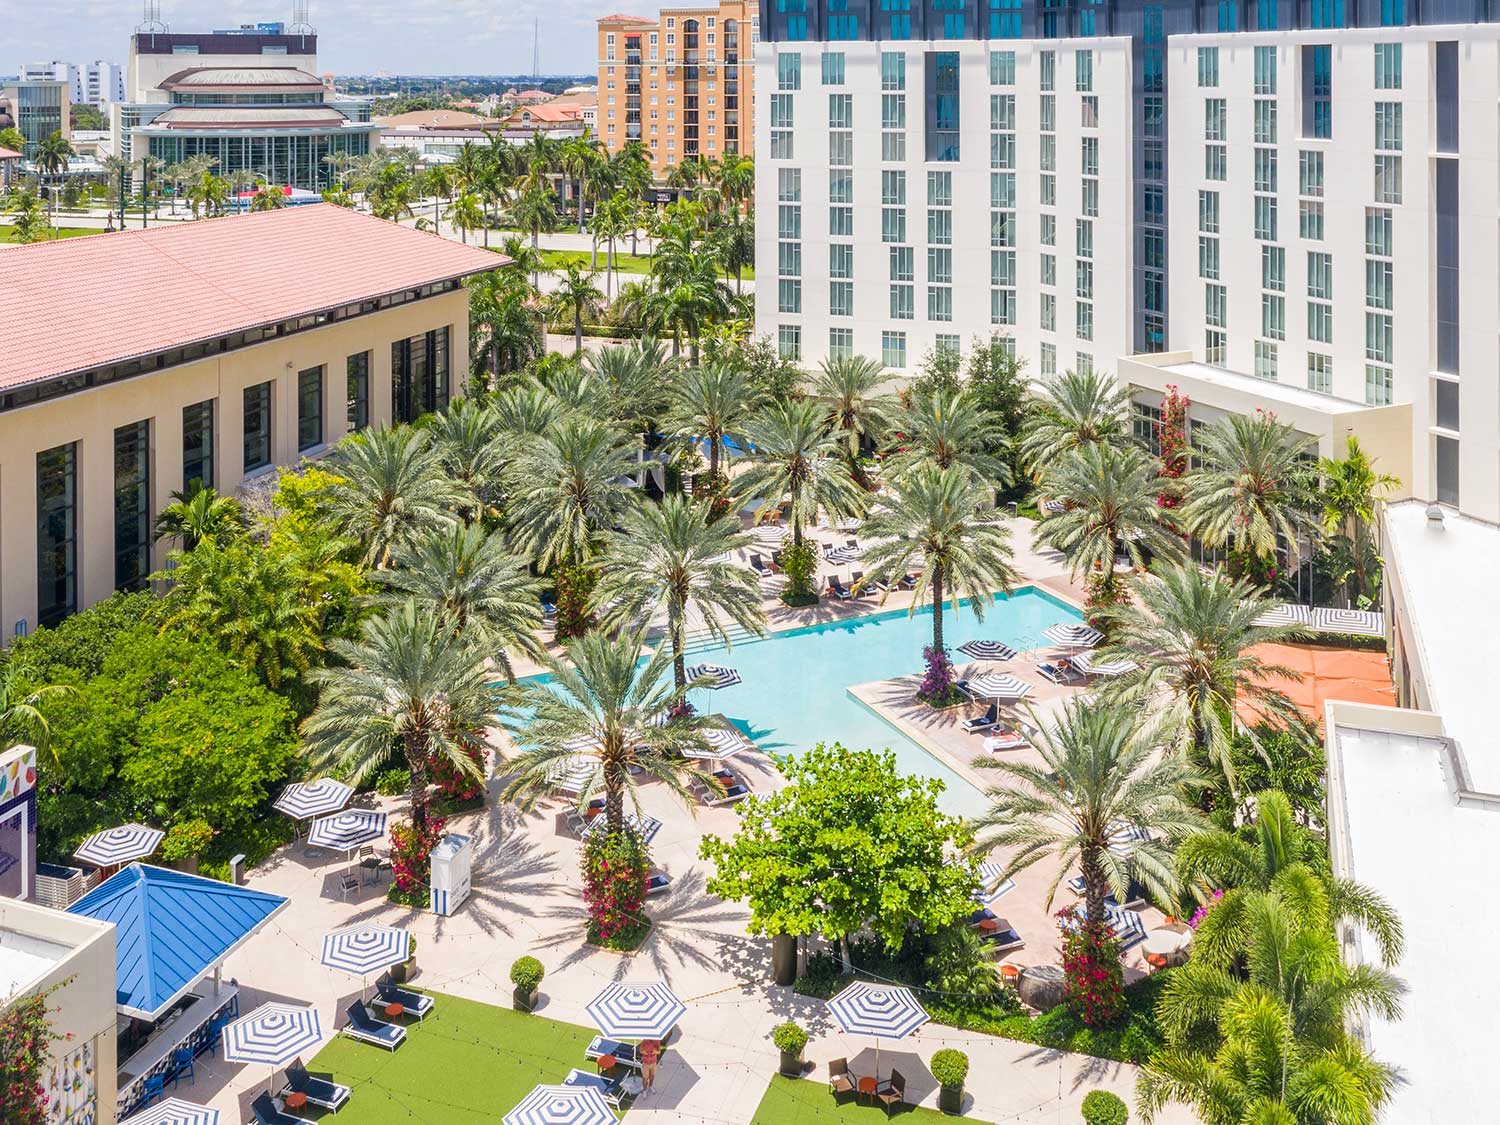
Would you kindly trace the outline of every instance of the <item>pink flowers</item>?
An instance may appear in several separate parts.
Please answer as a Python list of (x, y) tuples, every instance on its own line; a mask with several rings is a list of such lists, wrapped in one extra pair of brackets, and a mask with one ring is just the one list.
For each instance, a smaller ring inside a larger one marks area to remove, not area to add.
[(1208, 912), (1223, 896), (1223, 890), (1214, 890), (1210, 902), (1199, 906), (1187, 923), (1192, 928), (1196, 930)]
[(442, 837), (445, 824), (445, 819), (429, 817), (425, 831), (419, 830), (412, 824), (405, 822), (394, 823), (390, 830), (393, 883), (398, 890), (409, 893), (419, 892), (427, 888), (430, 878), (430, 853)]
[(1069, 1004), (1078, 1012), (1084, 1024), (1089, 1027), (1106, 1026), (1118, 1020), (1124, 1009), (1123, 972), (1120, 960), (1120, 945), (1111, 926), (1102, 920), (1092, 921), (1080, 917), (1075, 907), (1058, 912), (1057, 917), (1067, 923), (1063, 929), (1062, 946), (1062, 962), (1065, 976), (1064, 993)]

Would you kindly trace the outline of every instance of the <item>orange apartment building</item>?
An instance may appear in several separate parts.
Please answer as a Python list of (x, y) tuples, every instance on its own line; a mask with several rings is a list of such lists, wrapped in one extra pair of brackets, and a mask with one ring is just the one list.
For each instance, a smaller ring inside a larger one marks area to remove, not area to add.
[(655, 178), (663, 180), (672, 166), (693, 155), (717, 160), (727, 153), (753, 152), (753, 53), (759, 30), (759, 7), (755, 0), (725, 0), (715, 6), (662, 10), (655, 19), (616, 14), (598, 20), (598, 135), (611, 153), (620, 151), (629, 140), (640, 140), (649, 156)]

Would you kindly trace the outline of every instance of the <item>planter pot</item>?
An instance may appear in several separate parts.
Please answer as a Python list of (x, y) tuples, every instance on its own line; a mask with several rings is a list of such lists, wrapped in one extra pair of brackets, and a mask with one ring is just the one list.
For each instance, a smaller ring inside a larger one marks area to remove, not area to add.
[(171, 865), (175, 870), (193, 875), (199, 874), (199, 858), (195, 856), (174, 860)]
[(961, 1114), (964, 1100), (964, 1086), (953, 1087), (941, 1086), (939, 1092), (938, 1107), (944, 1114)]
[(394, 965), (390, 970), (391, 978), (396, 984), (403, 984), (407, 982), (414, 967), (414, 958)]
[(794, 1077), (800, 1076), (803, 1070), (803, 1060), (800, 1052), (780, 1051), (780, 1073), (785, 1076)]
[(518, 987), (513, 990), (513, 1008), (517, 1011), (531, 1012), (535, 1010), (539, 997), (539, 989), (524, 990)]
[(772, 966), (774, 983), (780, 986), (789, 986), (795, 983), (797, 967), (797, 939), (796, 935), (778, 934), (772, 936)]

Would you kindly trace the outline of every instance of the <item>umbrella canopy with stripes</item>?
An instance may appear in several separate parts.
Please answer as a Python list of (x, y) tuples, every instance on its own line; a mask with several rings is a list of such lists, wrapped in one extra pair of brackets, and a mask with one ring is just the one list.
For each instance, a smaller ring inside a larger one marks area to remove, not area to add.
[(667, 984), (661, 981), (633, 982), (626, 981), (611, 983), (587, 1005), (586, 1012), (603, 1034), (616, 1039), (664, 1039), (686, 1012), (686, 1005), (678, 999)]
[(219, 1110), (175, 1098), (167, 1098), (134, 1114), (125, 1120), (124, 1125), (219, 1125), (220, 1117)]
[(379, 925), (363, 925), (335, 931), (323, 936), (320, 964), (363, 977), (407, 960), (409, 955), (409, 937), (405, 931), (396, 927)]
[(1136, 670), (1138, 666), (1135, 660), (1123, 659), (1101, 661), (1084, 651), (1071, 658), (1074, 665), (1086, 674), (1110, 677), (1122, 675)]
[(132, 823), (98, 832), (90, 836), (81, 843), (74, 854), (77, 858), (102, 867), (119, 865), (149, 856), (156, 850), (165, 835), (165, 831), (140, 824)]
[(986, 904), (994, 901), (1015, 889), (1016, 885), (1013, 879), (1006, 876), (1003, 864), (991, 861), (979, 863), (977, 873), (980, 887), (973, 896), (974, 900), (982, 904)]
[(740, 673), (732, 668), (711, 664), (701, 664), (688, 667), (685, 671), (688, 681), (696, 681), (706, 678), (709, 682), (694, 686), (719, 689), (740, 685), (743, 681)]
[(1088, 625), (1080, 623), (1059, 623), (1044, 629), (1041, 635), (1055, 645), (1072, 648), (1088, 648), (1100, 644), (1104, 639), (1103, 634)]
[(277, 1003), (267, 1003), (229, 1024), (223, 1029), (223, 1041), (226, 1060), (231, 1062), (256, 1063), (279, 1066), (316, 1046), (323, 1039), (318, 1011), (310, 1007)]
[(969, 681), (968, 690), (974, 696), (995, 699), (1021, 699), (1028, 695), (1032, 689), (1032, 685), (1012, 674), (987, 672), (974, 677)]
[(704, 738), (708, 745), (703, 749), (692, 747), (683, 748), (682, 752), (685, 757), (698, 760), (719, 760), (753, 748), (753, 744), (737, 730), (716, 728), (709, 728), (703, 731)]
[(1312, 611), (1312, 626), (1320, 632), (1332, 632), (1376, 637), (1385, 636), (1383, 613), (1349, 609), (1319, 608)]
[(1128, 856), (1133, 852), (1137, 843), (1149, 839), (1149, 835), (1142, 829), (1135, 825), (1121, 822), (1117, 822), (1111, 826), (1109, 850), (1117, 855)]
[(502, 1118), (502, 1125), (616, 1125), (616, 1116), (598, 1090), (592, 1087), (560, 1085), (538, 1085), (510, 1112)]
[(380, 839), (385, 835), (387, 818), (386, 813), (373, 810), (351, 810), (320, 818), (313, 822), (308, 835), (309, 844), (334, 850), (347, 852)]
[(1254, 619), (1253, 625), (1270, 627), (1283, 626), (1293, 626), (1306, 627), (1311, 625), (1313, 612), (1309, 606), (1293, 604), (1283, 604), (1266, 610)]
[(321, 816), (339, 811), (346, 805), (354, 791), (352, 787), (338, 780), (325, 777), (313, 782), (301, 782), (288, 785), (274, 803), (275, 808), (294, 819), (299, 820)]
[(828, 1002), (829, 1011), (845, 1033), (892, 1039), (903, 1038), (928, 1021), (929, 1017), (912, 992), (904, 987), (875, 982), (857, 981), (848, 986)]
[[(1144, 935), (1144, 924), (1137, 912), (1106, 902), (1103, 907), (1105, 920), (1120, 938), (1136, 934)], [(1085, 901), (1080, 901), (1074, 906), (1070, 916), (1061, 920), (1060, 925), (1063, 929), (1072, 930), (1082, 921), (1087, 919), (1087, 905)]]
[(1015, 658), (1017, 654), (1015, 650), (997, 640), (980, 639), (971, 641), (959, 646), (959, 651), (975, 659), (981, 660), (1004, 661)]
[(548, 770), (547, 781), (554, 789), (574, 794), (582, 793), (592, 780), (597, 768), (597, 761), (591, 757), (579, 754), (555, 763)]
[(780, 545), (788, 536), (787, 530), (777, 525), (763, 524), (756, 527), (752, 532), (752, 537), (759, 543), (765, 545)]
[[(623, 826), (631, 829), (643, 843), (649, 843), (662, 827), (662, 821), (656, 818), (634, 812), (624, 814)], [(607, 817), (601, 813), (593, 818), (582, 832), (582, 838), (586, 839), (598, 831), (606, 831)]]

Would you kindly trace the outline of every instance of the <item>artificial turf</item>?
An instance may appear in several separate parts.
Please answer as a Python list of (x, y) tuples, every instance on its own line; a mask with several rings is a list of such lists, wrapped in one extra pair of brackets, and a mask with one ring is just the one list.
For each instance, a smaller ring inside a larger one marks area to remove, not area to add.
[[(99, 228), (85, 228), (57, 227), (52, 229), (58, 238), (68, 238), (103, 233)], [(7, 224), (0, 224), (0, 246), (14, 244), (13, 239), (14, 226)], [(49, 240), (53, 240), (50, 233)]]
[[(826, 1083), (805, 1079), (785, 1078), (778, 1075), (773, 1077), (750, 1125), (795, 1125), (799, 1123), (833, 1125), (837, 1122), (865, 1122), (876, 1123), (886, 1118), (886, 1110), (879, 1105), (861, 1104), (851, 1097), (841, 1097), (837, 1104)], [(905, 1106), (895, 1110), (895, 1116), (923, 1125), (952, 1119), (937, 1111), (925, 1108)], [(977, 1120), (965, 1117), (965, 1121)]]
[(337, 1125), (494, 1125), (540, 1083), (559, 1084), (573, 1067), (592, 1070), (583, 1053), (595, 1033), (582, 1027), (435, 992), (436, 1008), (424, 1021), (404, 1020), (408, 1038), (394, 1051), (339, 1036), (307, 1063), (310, 1071), (352, 1087), (348, 1105), (326, 1120)]

